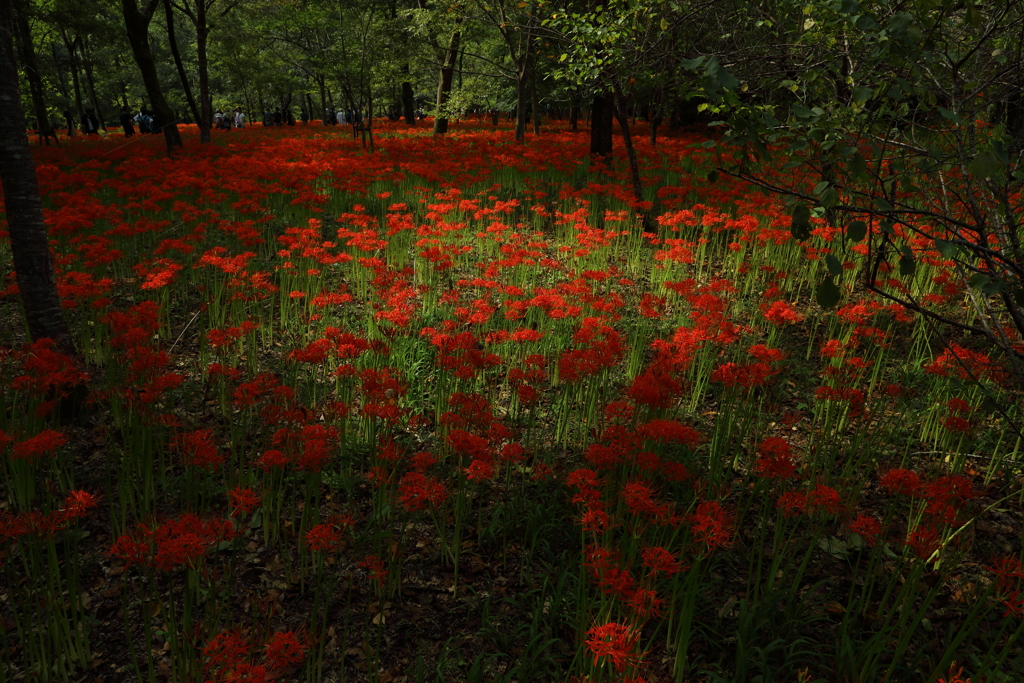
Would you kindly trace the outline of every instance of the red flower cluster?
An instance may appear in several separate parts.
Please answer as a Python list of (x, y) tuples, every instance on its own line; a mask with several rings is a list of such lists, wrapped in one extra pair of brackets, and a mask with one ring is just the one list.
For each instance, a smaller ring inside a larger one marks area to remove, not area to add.
[(135, 564), (152, 567), (160, 571), (169, 571), (179, 566), (185, 566), (196, 570), (207, 552), (222, 542), (234, 539), (237, 534), (230, 519), (203, 519), (193, 514), (186, 514), (155, 525), (139, 523), (132, 533), (121, 535), (112, 546), (110, 554), (130, 565)]

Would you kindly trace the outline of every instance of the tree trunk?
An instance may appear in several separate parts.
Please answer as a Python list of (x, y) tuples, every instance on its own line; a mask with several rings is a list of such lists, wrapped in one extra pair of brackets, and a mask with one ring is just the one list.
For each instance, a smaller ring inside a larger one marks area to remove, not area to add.
[(580, 110), (580, 108), (573, 102), (570, 107), (569, 119), (570, 129), (574, 132), (578, 130), (578, 125)]
[(536, 65), (534, 56), (532, 53), (527, 57), (531, 65), (529, 70), (530, 72), (531, 94), (531, 105), (533, 132), (534, 136), (538, 136), (540, 132), (540, 114), (538, 106), (536, 75)]
[(515, 138), (516, 141), (523, 141), (525, 138), (527, 114), (527, 94), (526, 89), (529, 72), (529, 60), (524, 59), (522, 65), (517, 74), (516, 91), (517, 96)]
[(209, 28), (206, 24), (205, 1), (201, 1), (196, 4), (198, 9), (196, 30), (197, 38), (197, 60), (201, 108), (199, 124), (201, 143), (209, 143), (211, 138), (212, 119), (213, 115), (212, 108), (212, 99), (209, 87), (209, 75), (207, 47)]
[(604, 94), (595, 94), (592, 103), (590, 119), (591, 132), (590, 153), (608, 158), (613, 152), (612, 130), (613, 111), (614, 106)]
[(184, 92), (190, 110), (194, 119), (199, 120), (199, 110), (195, 100), (177, 43), (174, 22), (173, 10), (171, 5), (170, 0), (163, 0), (166, 19), (166, 28), (169, 44), (177, 70), (180, 82)]
[(15, 20), (15, 28), (17, 32), (21, 64), (24, 70), (29, 83), (34, 113), (36, 120), (36, 129), (41, 140), (45, 140), (48, 146), (50, 136), (57, 140), (50, 123), (46, 110), (45, 100), (42, 81), (39, 72), (28, 17), (28, 6), (25, 0), (20, 0), (17, 4), (17, 10)]
[(435, 115), (433, 134), (438, 135), (446, 133), (448, 129), (448, 120), (441, 112), (448, 99), (452, 86), (456, 60), (459, 52), (460, 30), (455, 30), (451, 37), (449, 45), (445, 53), (440, 72), (436, 103), (437, 111)]
[(77, 117), (80, 119), (84, 114), (79, 76), (78, 63), (75, 53), (77, 49), (77, 39), (70, 42), (62, 30), (62, 38), (68, 53), (69, 61), (69, 65), (71, 72)]
[(140, 12), (136, 4), (136, 0), (122, 0), (122, 11), (125, 22), (127, 34), (135, 60), (139, 68), (154, 112), (164, 134), (165, 142), (169, 153), (183, 145), (173, 112), (165, 99), (159, 80), (154, 59), (150, 48), (148, 31), (157, 0), (148, 0), (145, 12)]
[(82, 42), (83, 69), (86, 76), (86, 83), (88, 87), (94, 111), (99, 123), (100, 128), (105, 131), (107, 130), (105, 123), (105, 118), (99, 104), (99, 100), (96, 94), (91, 61), (85, 50), (85, 43)]
[(407, 124), (413, 126), (416, 124), (415, 102), (414, 94), (411, 82), (407, 81), (403, 81), (401, 85), (401, 95), (403, 110), (403, 114)]
[[(634, 198), (637, 203), (643, 202), (643, 192), (641, 179), (636, 152), (632, 142), (629, 125), (626, 96), (616, 90), (614, 94), (614, 113), (619, 123), (623, 136), (623, 140), (629, 164)], [(651, 226), (652, 222), (649, 210), (637, 208), (643, 217), (642, 226), (644, 230), (653, 230)], [(611, 108), (612, 103), (606, 103), (606, 107)]]
[(14, 268), (29, 334), (35, 340), (51, 338), (64, 353), (74, 353), (73, 343), (61, 308), (42, 210), (34, 158), (27, 138), (13, 44), (12, 3), (3, 0), (0, 4), (0, 150), (0, 182), (2, 186)]

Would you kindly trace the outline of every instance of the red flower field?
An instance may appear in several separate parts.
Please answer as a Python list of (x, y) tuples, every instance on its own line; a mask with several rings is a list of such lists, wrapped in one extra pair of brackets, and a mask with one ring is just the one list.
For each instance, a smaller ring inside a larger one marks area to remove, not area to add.
[[(664, 135), (654, 147), (637, 135), (645, 197), (635, 201), (624, 156), (606, 164), (588, 157), (587, 135), (556, 127), (522, 145), (505, 126), (463, 121), (446, 137), (384, 121), (373, 154), (347, 135), (312, 126), (216, 131), (214, 142), (169, 158), (157, 136), (84, 139), (36, 151), (60, 294), (81, 356), (63, 356), (48, 340), (26, 343), (12, 271), (0, 283), (0, 460), (4, 468), (0, 498), (0, 681), (165, 681), (179, 683), (283, 681), (914, 681), (1024, 681), (1020, 462), (1019, 395), (1003, 358), (966, 335), (943, 344), (927, 318), (867, 293), (849, 277), (839, 307), (824, 311), (813, 297), (830, 255), (854, 272), (865, 252), (817, 215), (808, 241), (792, 238), (790, 210), (774, 198), (723, 177), (713, 184), (686, 169), (706, 165), (705, 128)], [(971, 316), (959, 275), (932, 243), (920, 242), (913, 275), (882, 263), (877, 279), (948, 316)], [(0, 263), (10, 263), (10, 246), (2, 233)]]

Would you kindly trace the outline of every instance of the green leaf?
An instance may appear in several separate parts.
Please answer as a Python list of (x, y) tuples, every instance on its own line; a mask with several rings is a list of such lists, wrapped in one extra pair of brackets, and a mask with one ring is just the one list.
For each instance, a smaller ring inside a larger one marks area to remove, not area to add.
[(680, 63), (684, 69), (692, 70), (696, 69), (702, 65), (705, 60), (705, 56), (700, 56), (694, 59), (682, 59)]
[(817, 303), (824, 309), (830, 309), (836, 306), (842, 297), (839, 289), (834, 282), (831, 275), (827, 275), (824, 280), (816, 288), (815, 295)]
[(899, 272), (901, 276), (913, 276), (916, 270), (916, 262), (913, 254), (909, 247), (909, 246), (904, 245), (899, 250), (902, 255), (899, 261)]
[(841, 277), (843, 270), (843, 265), (833, 254), (826, 255), (824, 260), (827, 268), (833, 277), (837, 278)]
[(855, 24), (858, 29), (864, 31), (872, 30), (878, 26), (877, 22), (871, 17), (866, 15), (862, 15), (856, 20)]
[(951, 242), (940, 239), (935, 239), (935, 247), (945, 259), (953, 259), (957, 254), (959, 250), (959, 247)]
[(1004, 167), (1000, 162), (996, 155), (991, 152), (986, 151), (975, 157), (970, 166), (971, 173), (977, 178), (984, 179), (992, 179), (999, 178), (1002, 174)]
[(953, 122), (958, 125), (962, 124), (962, 119), (953, 112), (939, 106), (938, 110), (941, 115), (945, 118)]
[(866, 161), (863, 155), (858, 152), (854, 154), (850, 161), (849, 166), (850, 173), (855, 179), (864, 180), (868, 180), (868, 171)]
[(856, 103), (863, 103), (870, 99), (873, 94), (873, 89), (866, 87), (855, 87), (852, 92), (852, 100)]
[(874, 203), (877, 209), (881, 211), (893, 211), (894, 207), (883, 197), (877, 197), (874, 199)]
[(974, 273), (967, 281), (967, 285), (972, 288), (980, 289), (987, 285), (991, 282), (992, 278), (981, 273)]
[(855, 0), (843, 0), (840, 11), (844, 14), (853, 15), (859, 13), (861, 4)]
[(866, 237), (867, 231), (867, 226), (864, 221), (856, 220), (848, 224), (846, 230), (847, 235), (853, 242), (860, 242)]
[(799, 203), (794, 206), (792, 217), (791, 230), (793, 237), (799, 241), (807, 239), (811, 236), (810, 215), (810, 211), (808, 207)]
[(816, 195), (820, 195), (824, 190), (828, 188), (830, 182), (826, 181), (819, 182), (814, 188), (812, 192)]
[(716, 184), (718, 177), (717, 171), (711, 170), (707, 175), (707, 179), (710, 184)]
[(838, 191), (833, 187), (828, 187), (820, 194), (819, 201), (822, 207), (831, 207), (837, 205), (839, 202), (839, 198)]

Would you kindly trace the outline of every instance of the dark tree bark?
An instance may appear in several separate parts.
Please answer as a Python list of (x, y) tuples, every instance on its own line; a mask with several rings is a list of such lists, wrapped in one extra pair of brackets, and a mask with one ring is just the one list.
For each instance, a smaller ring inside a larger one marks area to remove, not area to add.
[(440, 72), (436, 103), (438, 112), (435, 116), (433, 132), (435, 136), (446, 133), (448, 129), (448, 118), (442, 115), (440, 111), (447, 101), (452, 87), (456, 62), (459, 52), (461, 35), (459, 30), (455, 30), (452, 35), (448, 47), (445, 51)]
[[(606, 108), (614, 109), (614, 114), (620, 126), (627, 155), (635, 201), (638, 203), (643, 201), (643, 191), (637, 156), (632, 141), (627, 106), (627, 97), (617, 90), (614, 93), (614, 103), (606, 102)], [(642, 229), (654, 232), (653, 220), (648, 210), (639, 211), (642, 217)]]
[(169, 106), (164, 96), (159, 80), (149, 41), (149, 26), (156, 8), (161, 0), (147, 0), (140, 10), (136, 0), (122, 0), (122, 11), (125, 22), (127, 34), (135, 60), (139, 68), (153, 110), (161, 127), (169, 153), (183, 146), (174, 113)]
[(401, 95), (404, 117), (408, 125), (416, 125), (415, 103), (413, 89), (410, 81), (403, 81), (401, 87)]
[(591, 133), (590, 150), (591, 155), (600, 155), (607, 158), (611, 155), (613, 149), (612, 136), (612, 125), (614, 104), (603, 94), (595, 94), (592, 103), (590, 118)]
[(578, 123), (579, 119), (580, 109), (575, 103), (575, 101), (570, 105), (569, 121), (570, 129), (574, 132), (578, 130)]
[(41, 141), (45, 140), (48, 146), (50, 136), (57, 140), (47, 115), (42, 81), (39, 72), (28, 17), (28, 3), (24, 0), (18, 0), (16, 4), (15, 27), (18, 36), (19, 56), (28, 81), (32, 100), (37, 132)]
[(171, 4), (169, 0), (163, 0), (166, 19), (166, 28), (169, 44), (179, 77), (179, 79), (192, 115), (198, 122), (200, 119), (200, 113), (192, 91), (179, 49), (176, 38), (173, 11)]
[(14, 268), (30, 336), (35, 340), (46, 338), (53, 339), (61, 350), (70, 354), (74, 353), (73, 343), (61, 308), (42, 210), (34, 159), (26, 133), (25, 121), (20, 99), (17, 68), (14, 56), (12, 11), (11, 2), (0, 1), (0, 150), (0, 182), (3, 188), (6, 216), (8, 222)]
[(101, 129), (106, 131), (105, 118), (99, 103), (100, 101), (96, 94), (93, 76), (92, 63), (86, 49), (86, 42), (80, 39), (79, 43), (83, 59), (83, 69), (86, 76), (86, 83), (88, 87), (94, 112), (98, 120)]

